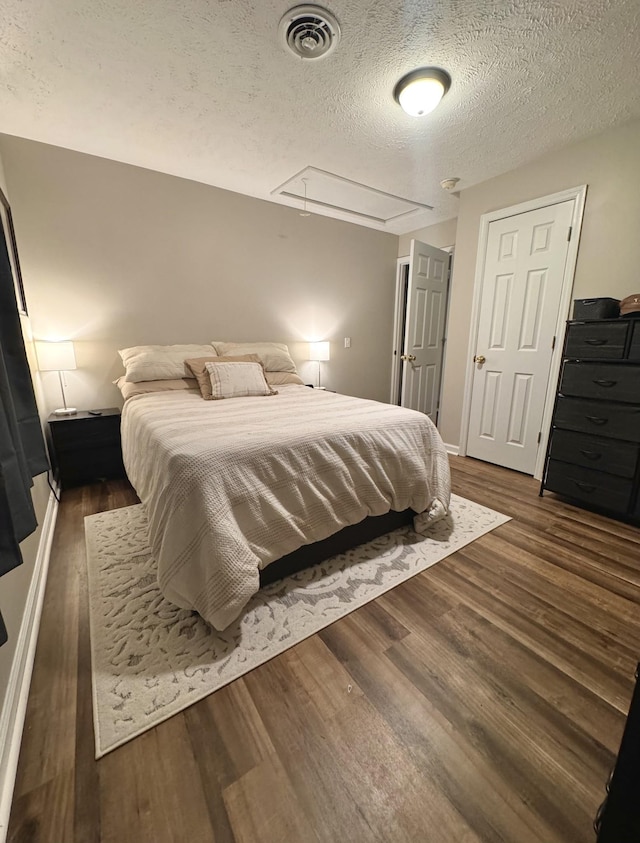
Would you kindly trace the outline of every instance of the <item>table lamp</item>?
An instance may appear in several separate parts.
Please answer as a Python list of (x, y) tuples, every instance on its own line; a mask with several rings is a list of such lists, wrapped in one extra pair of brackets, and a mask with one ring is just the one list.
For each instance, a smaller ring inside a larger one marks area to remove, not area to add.
[(50, 371), (58, 371), (64, 407), (54, 410), (55, 415), (75, 415), (78, 409), (67, 406), (62, 375), (62, 371), (71, 371), (77, 368), (74, 350), (73, 341), (54, 342), (39, 341), (35, 343), (38, 367), (41, 372)]
[(313, 342), (309, 343), (309, 359), (318, 363), (318, 389), (322, 389), (321, 382), (321, 362), (330, 360), (330, 341), (322, 341), (320, 342)]

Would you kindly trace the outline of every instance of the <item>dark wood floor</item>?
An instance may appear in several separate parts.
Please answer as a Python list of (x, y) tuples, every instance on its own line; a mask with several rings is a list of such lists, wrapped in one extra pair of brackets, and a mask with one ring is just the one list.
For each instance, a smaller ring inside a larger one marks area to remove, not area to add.
[(580, 843), (594, 840), (592, 822), (620, 741), (640, 650), (640, 530), (570, 506), (549, 494), (540, 499), (533, 479), (472, 460), (453, 458), (454, 491), (511, 515), (514, 520), (97, 762), (93, 758), (89, 636), (83, 527), (84, 515), (129, 504), (136, 498), (123, 481), (66, 491), (60, 508), (9, 832), (10, 843), (205, 843), (225, 841), (279, 843), (390, 841), (394, 843)]

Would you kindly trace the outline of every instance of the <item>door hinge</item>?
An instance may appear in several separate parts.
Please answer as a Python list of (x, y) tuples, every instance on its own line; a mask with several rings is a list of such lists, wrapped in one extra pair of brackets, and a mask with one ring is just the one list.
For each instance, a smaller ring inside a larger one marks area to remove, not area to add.
[(552, 339), (551, 349), (554, 350), (555, 348), (556, 341), (556, 337), (555, 335)]
[(570, 241), (572, 236), (572, 226), (570, 226), (568, 232), (567, 242), (568, 241)]
[(537, 444), (540, 444), (541, 440), (541, 432), (539, 432), (537, 438)]

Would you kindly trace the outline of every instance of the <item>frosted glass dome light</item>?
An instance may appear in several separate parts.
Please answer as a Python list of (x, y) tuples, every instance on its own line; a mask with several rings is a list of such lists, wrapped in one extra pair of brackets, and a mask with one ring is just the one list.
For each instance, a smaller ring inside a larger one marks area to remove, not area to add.
[(404, 76), (397, 84), (394, 90), (394, 97), (406, 113), (414, 117), (421, 117), (433, 111), (437, 106), (450, 87), (451, 79), (447, 72), (438, 68), (429, 67), (418, 69)]

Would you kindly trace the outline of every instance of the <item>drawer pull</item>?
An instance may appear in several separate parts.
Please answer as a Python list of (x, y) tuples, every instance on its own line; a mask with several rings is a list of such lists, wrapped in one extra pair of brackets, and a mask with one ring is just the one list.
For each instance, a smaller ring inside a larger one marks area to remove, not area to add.
[(603, 425), (607, 423), (608, 419), (606, 418), (590, 416), (586, 416), (587, 420), (588, 420), (594, 424), (599, 425)]
[(608, 339), (602, 338), (586, 338), (585, 341), (586, 344), (594, 346), (598, 346), (605, 345), (608, 341)]
[(617, 385), (617, 381), (613, 380), (596, 379), (592, 381), (596, 385), (608, 388)]
[(580, 452), (582, 454), (588, 459), (594, 461), (599, 459), (602, 457), (601, 453), (588, 450), (584, 449), (581, 449)]
[(582, 490), (586, 492), (592, 493), (596, 491), (597, 487), (595, 485), (589, 484), (581, 481), (573, 480), (574, 484)]

